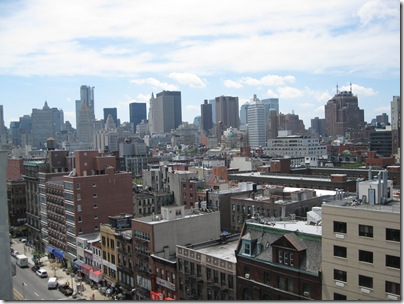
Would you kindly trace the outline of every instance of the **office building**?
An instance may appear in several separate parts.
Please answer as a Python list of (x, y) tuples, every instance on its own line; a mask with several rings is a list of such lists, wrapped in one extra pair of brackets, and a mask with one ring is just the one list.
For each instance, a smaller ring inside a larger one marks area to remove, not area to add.
[(76, 100), (76, 121), (77, 135), (80, 142), (85, 143), (92, 143), (93, 126), (93, 122), (95, 119), (94, 93), (94, 87), (87, 86), (83, 84), (80, 88), (80, 100)]
[(327, 146), (320, 144), (319, 138), (300, 135), (287, 135), (291, 133), (282, 134), (275, 139), (268, 139), (268, 147), (264, 148), (264, 152), (267, 156), (274, 157), (327, 157)]
[(149, 124), (151, 134), (152, 133), (168, 133), (172, 130), (177, 128), (182, 122), (181, 94), (181, 92), (177, 91), (164, 91), (157, 94), (155, 98), (151, 97), (150, 101)]
[(370, 132), (370, 138), (369, 149), (370, 151), (374, 151), (381, 156), (386, 157), (388, 157), (392, 156), (393, 152), (392, 147), (392, 139), (393, 139), (391, 127), (387, 125), (385, 129), (374, 129), (374, 130)]
[(313, 135), (318, 136), (324, 136), (325, 134), (325, 119), (323, 118), (321, 119), (317, 117), (313, 118), (315, 119), (311, 119), (311, 131)]
[(306, 133), (305, 126), (303, 122), (303, 120), (299, 119), (299, 115), (297, 115), (293, 113), (285, 114), (281, 113), (277, 115), (278, 117), (278, 131), (289, 131), (294, 135), (303, 135)]
[(265, 105), (261, 101), (257, 100), (250, 104), (247, 111), (248, 117), (248, 135), (249, 145), (251, 148), (266, 147), (266, 124)]
[(146, 112), (146, 103), (130, 103), (129, 106), (129, 115), (130, 123), (134, 124), (133, 125), (133, 132), (137, 131), (136, 130), (136, 126), (142, 122), (142, 120), (146, 120), (147, 119)]
[(50, 108), (45, 100), (45, 103), (42, 109), (32, 109), (32, 128), (33, 146), (38, 149), (46, 149), (46, 145), (47, 139), (51, 137), (55, 139), (56, 132), (60, 132), (64, 123), (63, 118), (63, 112), (55, 108)]
[(117, 112), (117, 108), (104, 108), (103, 111), (103, 121), (105, 125), (107, 122), (108, 117), (110, 114), (117, 128), (120, 124), (119, 120), (118, 122)]
[(322, 205), (322, 224), (323, 228), (322, 243), (322, 279), (323, 283), (322, 294), (322, 300), (376, 301), (401, 300), (401, 228), (400, 201), (395, 199), (391, 190), (391, 184), (387, 182), (387, 177), (384, 173), (383, 179), (365, 181), (360, 183), (358, 195), (341, 197), (337, 200), (327, 201)]
[(217, 125), (220, 121), (223, 125), (221, 130), (226, 130), (227, 128), (232, 127), (238, 129), (240, 124), (239, 117), (239, 102), (238, 97), (225, 96), (215, 97), (215, 109), (216, 119), (215, 124)]
[(337, 88), (337, 92), (333, 98), (329, 100), (325, 106), (325, 135), (331, 137), (344, 136), (347, 129), (353, 129), (355, 130), (360, 129), (365, 125), (364, 118), (364, 110), (359, 108), (358, 103), (358, 97), (353, 95), (352, 90), (339, 92)]
[(248, 109), (250, 105), (250, 104), (247, 100), (247, 102), (242, 105), (241, 104), (240, 111), (240, 125), (244, 125), (248, 124)]
[(208, 103), (207, 99), (206, 101), (205, 99), (203, 104), (201, 104), (201, 120), (200, 129), (204, 131), (206, 133), (204, 134), (209, 134), (209, 130), (213, 128), (212, 111), (212, 105)]

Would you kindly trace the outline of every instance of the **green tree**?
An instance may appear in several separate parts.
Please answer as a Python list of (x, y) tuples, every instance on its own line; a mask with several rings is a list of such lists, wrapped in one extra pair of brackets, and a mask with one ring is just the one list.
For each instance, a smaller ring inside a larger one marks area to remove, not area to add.
[(39, 266), (40, 262), (40, 259), (44, 257), (46, 255), (43, 252), (37, 249), (34, 249), (32, 254), (34, 263), (35, 263), (35, 265)]

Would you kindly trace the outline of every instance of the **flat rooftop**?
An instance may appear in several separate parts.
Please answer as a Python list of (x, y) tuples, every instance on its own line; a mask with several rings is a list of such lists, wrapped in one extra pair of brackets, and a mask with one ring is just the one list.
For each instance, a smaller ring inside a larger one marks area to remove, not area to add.
[(223, 244), (219, 244), (212, 246), (193, 249), (201, 253), (206, 255), (215, 257), (224, 260), (226, 260), (232, 263), (236, 263), (237, 261), (235, 254), (235, 251), (238, 243), (238, 239), (237, 241), (233, 241), (228, 243)]
[(331, 206), (348, 208), (357, 209), (364, 209), (373, 211), (378, 212), (376, 211), (383, 212), (400, 213), (401, 200), (394, 199), (386, 204), (374, 204), (374, 205), (367, 203), (358, 203), (356, 196), (349, 196), (339, 200), (335, 200), (329, 199), (324, 201), (323, 205)]
[(305, 221), (292, 221), (288, 220), (290, 221), (283, 221), (265, 222), (264, 224), (257, 222), (251, 221), (247, 221), (248, 225), (254, 225), (259, 227), (264, 226), (266, 226), (271, 227), (275, 229), (284, 230), (292, 232), (300, 232), (321, 236), (322, 234), (322, 226), (320, 225), (310, 225)]

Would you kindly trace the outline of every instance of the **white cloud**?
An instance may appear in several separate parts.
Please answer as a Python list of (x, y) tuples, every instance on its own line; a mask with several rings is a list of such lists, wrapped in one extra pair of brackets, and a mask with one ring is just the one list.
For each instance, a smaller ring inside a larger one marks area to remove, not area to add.
[(134, 84), (141, 85), (149, 85), (153, 87), (153, 89), (158, 90), (158, 89), (165, 90), (169, 90), (174, 91), (179, 89), (174, 85), (164, 82), (162, 82), (154, 78), (148, 78), (144, 79), (134, 79), (129, 82)]
[(281, 87), (277, 88), (277, 93), (278, 91), (279, 98), (285, 98), (285, 99), (301, 97), (303, 94), (305, 92), (296, 88), (290, 87), (284, 86), (286, 87)]
[(197, 88), (202, 88), (206, 87), (206, 80), (203, 80), (196, 75), (191, 73), (176, 73), (174, 72), (169, 74), (169, 78), (176, 80), (178, 83), (183, 84), (189, 85), (190, 87)]
[[(373, 96), (377, 94), (377, 92), (372, 88), (367, 88), (356, 84), (352, 84), (352, 92), (354, 95), (363, 96)], [(350, 85), (345, 85), (339, 88), (340, 91), (349, 91), (351, 90)]]
[(243, 86), (242, 84), (236, 81), (230, 80), (224, 80), (223, 84), (224, 84), (225, 87), (232, 88), (242, 88)]
[(376, 20), (387, 19), (400, 19), (400, 12), (399, 8), (400, 4), (399, 1), (371, 0), (364, 3), (359, 9), (357, 13), (359, 17), (362, 24), (366, 25)]

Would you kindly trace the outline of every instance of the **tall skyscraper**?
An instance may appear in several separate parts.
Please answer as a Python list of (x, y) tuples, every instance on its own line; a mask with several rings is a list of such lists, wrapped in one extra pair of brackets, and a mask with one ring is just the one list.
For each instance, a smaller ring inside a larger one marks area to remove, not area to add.
[(129, 106), (129, 115), (130, 123), (132, 123), (134, 128), (134, 133), (136, 130), (136, 126), (141, 123), (142, 120), (147, 119), (146, 110), (146, 103), (130, 103)]
[(391, 119), (392, 141), (392, 153), (396, 155), (396, 159), (399, 161), (398, 157), (400, 156), (401, 142), (401, 100), (400, 96), (393, 96), (393, 100), (391, 102)]
[(57, 132), (61, 131), (61, 125), (64, 124), (63, 119), (63, 112), (55, 108), (50, 108), (45, 100), (45, 103), (42, 109), (32, 109), (32, 126), (33, 146), (39, 149), (42, 148), (46, 148), (46, 143), (48, 138), (51, 137), (55, 138)]
[(95, 120), (95, 116), (94, 97), (94, 87), (87, 86), (83, 84), (80, 88), (80, 100), (76, 100), (76, 127), (78, 128), (79, 123), (80, 119), (80, 111), (82, 107), (82, 104), (85, 103), (91, 114), (93, 120)]
[(212, 105), (208, 103), (207, 99), (206, 101), (205, 99), (203, 104), (201, 104), (201, 120), (200, 129), (204, 131), (207, 135), (208, 134), (210, 129), (212, 129), (213, 125), (212, 116)]
[(260, 101), (264, 104), (265, 108), (265, 112), (267, 116), (268, 112), (268, 111), (272, 110), (276, 111), (277, 114), (279, 114), (279, 99), (277, 98), (266, 98), (268, 99), (263, 99)]
[(337, 92), (335, 96), (326, 103), (325, 108), (325, 130), (326, 136), (336, 137), (337, 136), (344, 136), (347, 129), (357, 130), (363, 127), (365, 123), (364, 120), (364, 110), (358, 107), (358, 98), (352, 94), (352, 90), (339, 92), (337, 87)]
[(238, 129), (240, 124), (239, 117), (239, 102), (238, 97), (225, 96), (215, 97), (216, 119), (216, 125), (221, 121), (223, 125), (224, 129), (231, 127)]
[(164, 91), (157, 94), (155, 98), (152, 97), (150, 101), (150, 111), (149, 124), (152, 124), (150, 129), (152, 133), (166, 133), (171, 132), (172, 129), (176, 129), (182, 122), (181, 91)]
[(311, 119), (311, 132), (316, 135), (319, 136), (324, 136), (325, 132), (325, 120), (324, 118), (320, 119), (319, 117), (315, 117), (314, 119)]
[(257, 99), (254, 103), (250, 104), (248, 108), (248, 134), (249, 146), (252, 148), (262, 147), (266, 147), (266, 122), (265, 107), (263, 103)]
[(112, 119), (113, 119), (116, 126), (120, 126), (119, 125), (117, 114), (117, 108), (104, 108), (103, 111), (103, 115), (104, 115), (103, 119), (104, 125), (107, 121), (108, 117), (108, 115), (111, 115)]
[(249, 106), (250, 104), (251, 103), (247, 102), (242, 105), (241, 104), (240, 111), (240, 123), (241, 125), (245, 125), (248, 124), (248, 114), (247, 116)]

